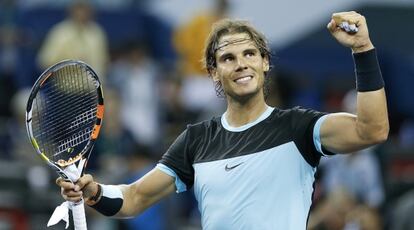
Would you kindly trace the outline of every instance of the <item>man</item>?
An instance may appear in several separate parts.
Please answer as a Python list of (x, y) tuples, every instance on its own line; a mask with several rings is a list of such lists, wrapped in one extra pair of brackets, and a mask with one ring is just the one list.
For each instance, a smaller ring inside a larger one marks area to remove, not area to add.
[(101, 80), (104, 80), (106, 76), (106, 68), (109, 59), (109, 55), (107, 37), (104, 30), (94, 19), (93, 6), (87, 1), (81, 0), (77, 0), (69, 3), (68, 15), (64, 20), (54, 25), (48, 33), (39, 51), (38, 57), (37, 57), (40, 67), (45, 68), (65, 59), (76, 59), (81, 60), (91, 65), (101, 78)]
[[(340, 113), (328, 114), (297, 108), (282, 110), (266, 106), (263, 89), (265, 74), (270, 68), (269, 57), (270, 53), (263, 36), (252, 27), (244, 22), (227, 20), (221, 21), (215, 25), (207, 41), (205, 53), (205, 62), (207, 70), (218, 87), (222, 89), (227, 101), (227, 110), (221, 117), (190, 126), (176, 139), (155, 168), (133, 184), (115, 186), (101, 185), (93, 181), (92, 176), (86, 174), (74, 185), (58, 179), (57, 184), (62, 187), (62, 195), (66, 200), (77, 201), (83, 196), (87, 204), (107, 216), (126, 217), (136, 215), (174, 191), (181, 192), (194, 186), (195, 195), (198, 201), (204, 229), (306, 229), (307, 220), (312, 198), (314, 175), (321, 156), (336, 153), (350, 153), (384, 141), (388, 135), (388, 125), (386, 101), (381, 74), (379, 69), (374, 47), (369, 38), (365, 17), (355, 12), (334, 13), (327, 27), (333, 36), (343, 45), (351, 48), (355, 59), (358, 96), (357, 114)], [(339, 28), (341, 22), (346, 22), (351, 26)], [(352, 32), (349, 27), (357, 28), (358, 32)]]

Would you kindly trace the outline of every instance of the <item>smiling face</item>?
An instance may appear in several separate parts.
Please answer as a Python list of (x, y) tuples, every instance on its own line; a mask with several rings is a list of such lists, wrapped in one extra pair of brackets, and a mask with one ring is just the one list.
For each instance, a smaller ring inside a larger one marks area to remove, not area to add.
[(216, 68), (211, 73), (214, 81), (219, 81), (221, 84), (226, 95), (236, 99), (247, 99), (259, 93), (263, 96), (263, 88), (265, 72), (269, 70), (269, 63), (268, 58), (263, 58), (257, 46), (247, 33), (234, 33), (224, 35), (220, 38), (217, 50), (215, 54), (216, 62)]

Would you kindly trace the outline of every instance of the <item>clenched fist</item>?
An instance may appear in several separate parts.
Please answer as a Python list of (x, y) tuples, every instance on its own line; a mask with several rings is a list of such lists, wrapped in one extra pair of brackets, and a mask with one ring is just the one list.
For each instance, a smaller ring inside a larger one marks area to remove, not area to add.
[(92, 205), (94, 202), (90, 200), (93, 196), (95, 196), (98, 191), (98, 187), (97, 183), (93, 181), (93, 177), (88, 174), (86, 174), (83, 176), (74, 184), (70, 182), (66, 181), (59, 177), (56, 181), (56, 184), (61, 187), (61, 194), (64, 199), (68, 201), (76, 202), (80, 201), (82, 197), (83, 197), (85, 201), (88, 205)]
[[(348, 12), (341, 12), (333, 14), (331, 20), (328, 24), (327, 27), (330, 32), (337, 41), (341, 44), (352, 49), (353, 52), (356, 53), (367, 51), (374, 48), (374, 47), (370, 39), (367, 25), (365, 17), (358, 13), (354, 11)], [(341, 22), (347, 22), (349, 25), (358, 27), (358, 32), (354, 33), (352, 32), (348, 32), (340, 27)]]

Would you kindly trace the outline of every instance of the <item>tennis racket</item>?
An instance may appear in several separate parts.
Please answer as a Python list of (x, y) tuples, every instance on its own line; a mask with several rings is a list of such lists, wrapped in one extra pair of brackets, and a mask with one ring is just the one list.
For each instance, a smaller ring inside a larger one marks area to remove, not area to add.
[[(42, 73), (35, 83), (33, 87), (27, 103), (26, 114), (26, 124), (28, 136), (38, 155), (65, 180), (75, 183), (82, 175), (94, 144), (99, 134), (102, 122), (104, 110), (103, 94), (100, 82), (97, 75), (92, 68), (82, 61), (66, 60), (52, 66)], [(80, 230), (87, 229), (83, 200), (79, 202), (70, 204), (72, 208), (74, 225), (76, 230)]]

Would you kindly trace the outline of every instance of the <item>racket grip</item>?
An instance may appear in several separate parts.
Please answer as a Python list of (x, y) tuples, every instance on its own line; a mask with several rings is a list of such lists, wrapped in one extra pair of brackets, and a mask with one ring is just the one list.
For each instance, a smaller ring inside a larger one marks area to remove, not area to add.
[(84, 200), (82, 198), (82, 200), (76, 203), (72, 203), (72, 211), (74, 224), (75, 230), (87, 230), (87, 225), (86, 221), (84, 204)]

